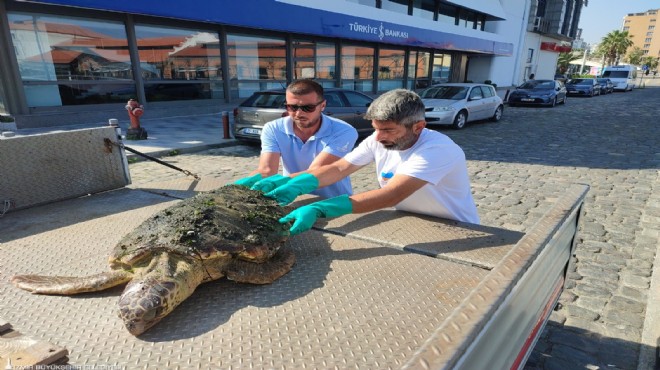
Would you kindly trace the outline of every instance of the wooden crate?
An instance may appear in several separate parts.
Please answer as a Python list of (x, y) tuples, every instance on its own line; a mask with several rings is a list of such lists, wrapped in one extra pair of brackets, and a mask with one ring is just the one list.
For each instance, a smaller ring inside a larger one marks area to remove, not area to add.
[(0, 368), (5, 369), (18, 366), (53, 365), (63, 365), (68, 363), (68, 350), (45, 341), (40, 340), (36, 340), (17, 331), (13, 330), (11, 324), (0, 318)]

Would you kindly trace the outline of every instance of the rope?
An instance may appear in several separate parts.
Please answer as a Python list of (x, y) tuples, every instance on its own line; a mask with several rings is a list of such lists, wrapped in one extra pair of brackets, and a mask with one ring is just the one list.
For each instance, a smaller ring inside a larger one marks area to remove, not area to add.
[(111, 140), (106, 138), (104, 141), (107, 147), (109, 144), (117, 146), (130, 152), (165, 166), (176, 170), (193, 177), (197, 180), (201, 179), (199, 176), (187, 170), (182, 169), (166, 162), (160, 160), (156, 158), (140, 152), (132, 148), (125, 146), (124, 143), (111, 141)]

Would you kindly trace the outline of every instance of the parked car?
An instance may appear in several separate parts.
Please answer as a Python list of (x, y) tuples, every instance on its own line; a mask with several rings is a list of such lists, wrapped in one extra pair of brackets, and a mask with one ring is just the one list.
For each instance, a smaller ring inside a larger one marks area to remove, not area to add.
[(601, 94), (607, 94), (612, 93), (614, 89), (614, 85), (612, 82), (609, 78), (600, 78), (596, 79), (601, 86)]
[(528, 80), (509, 94), (508, 101), (509, 106), (524, 105), (546, 105), (553, 107), (559, 103), (565, 103), (567, 92), (563, 83), (558, 80)]
[(576, 78), (568, 81), (565, 85), (567, 90), (567, 94), (570, 95), (587, 96), (592, 97), (596, 95), (600, 95), (601, 91), (601, 87), (595, 78)]
[(486, 119), (497, 121), (501, 119), (503, 112), (503, 102), (492, 85), (471, 83), (445, 83), (431, 86), (419, 93), (426, 107), (426, 117), (427, 125), (450, 125), (455, 129), (461, 129), (469, 122)]
[[(286, 101), (285, 90), (258, 91), (254, 93), (234, 110), (234, 137), (240, 140), (253, 141), (260, 141), (260, 136), (264, 125), (268, 122), (288, 115), (284, 106)], [(360, 137), (368, 136), (374, 131), (370, 121), (362, 118), (373, 99), (362, 93), (350, 90), (334, 88), (328, 88), (323, 90), (326, 103), (324, 114), (344, 121), (355, 127)]]

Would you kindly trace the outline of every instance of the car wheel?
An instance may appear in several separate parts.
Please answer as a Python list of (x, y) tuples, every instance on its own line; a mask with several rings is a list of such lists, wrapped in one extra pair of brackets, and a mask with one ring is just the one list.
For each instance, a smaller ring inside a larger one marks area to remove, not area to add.
[(458, 112), (456, 116), (452, 125), (452, 128), (458, 130), (458, 129), (462, 129), (465, 125), (467, 121), (467, 113), (463, 110)]
[(500, 121), (501, 117), (502, 119), (503, 110), (503, 106), (501, 105), (499, 105), (496, 109), (492, 117), (491, 116), (491, 121), (496, 122)]
[(562, 100), (561, 104), (566, 104), (567, 96), (569, 95), (565, 95)]
[(555, 107), (557, 104), (557, 97), (555, 96), (550, 105), (550, 107)]

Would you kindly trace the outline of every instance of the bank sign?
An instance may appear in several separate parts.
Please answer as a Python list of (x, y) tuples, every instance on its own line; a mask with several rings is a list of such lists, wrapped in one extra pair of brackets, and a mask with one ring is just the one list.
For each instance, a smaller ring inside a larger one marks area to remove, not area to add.
[(144, 15), (252, 28), (266, 30), (375, 42), (434, 49), (459, 51), (510, 56), (513, 52), (513, 44), (410, 26), (360, 17), (356, 17), (334, 11), (306, 6), (307, 2), (298, 2), (291, 0), (242, 0), (238, 1), (188, 0), (184, 4), (179, 0), (114, 0), (110, 1), (88, 0), (34, 0), (33, 2)]

